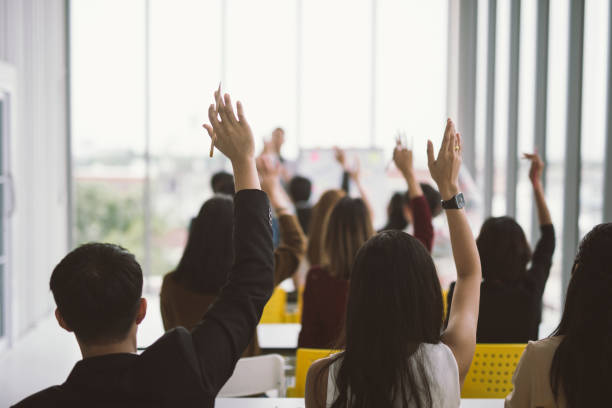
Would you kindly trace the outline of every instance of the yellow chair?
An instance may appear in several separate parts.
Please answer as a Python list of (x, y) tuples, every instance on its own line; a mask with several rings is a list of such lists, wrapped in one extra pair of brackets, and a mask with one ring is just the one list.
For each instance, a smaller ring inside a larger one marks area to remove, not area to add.
[(527, 344), (477, 344), (473, 360), (462, 389), (461, 398), (505, 398), (513, 389), (511, 380), (516, 367)]
[(446, 320), (447, 311), (448, 309), (447, 298), (449, 290), (448, 289), (444, 289), (442, 290), (443, 304), (443, 319)]
[(264, 308), (261, 319), (260, 318), (260, 323), (285, 323), (286, 307), (286, 293), (281, 287), (276, 287), (271, 297)]
[(287, 397), (294, 398), (303, 398), (305, 394), (305, 385), (308, 370), (314, 361), (328, 357), (338, 352), (340, 350), (318, 349), (298, 348), (296, 356), (295, 381), (295, 387), (287, 388)]

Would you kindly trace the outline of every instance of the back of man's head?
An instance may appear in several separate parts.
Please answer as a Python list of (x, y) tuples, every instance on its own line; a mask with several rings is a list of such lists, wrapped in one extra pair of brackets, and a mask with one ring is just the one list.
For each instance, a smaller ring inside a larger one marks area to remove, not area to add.
[(63, 258), (53, 271), (50, 282), (50, 286), (59, 312), (67, 326), (74, 332), (78, 340), (86, 344), (103, 344), (124, 340), (136, 318), (142, 293), (143, 279), (141, 267), (131, 253), (119, 246), (111, 244), (90, 243), (78, 247)]
[(311, 181), (307, 178), (300, 176), (295, 176), (290, 180), (289, 187), (289, 194), (294, 203), (302, 202), (306, 202), (310, 199), (312, 188)]
[(234, 195), (235, 191), (234, 179), (232, 175), (224, 171), (221, 171), (214, 174), (211, 179), (211, 188), (215, 194), (221, 194)]

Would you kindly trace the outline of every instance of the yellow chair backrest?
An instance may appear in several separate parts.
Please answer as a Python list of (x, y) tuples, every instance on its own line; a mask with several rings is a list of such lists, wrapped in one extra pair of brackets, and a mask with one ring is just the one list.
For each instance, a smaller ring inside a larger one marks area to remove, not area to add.
[(271, 297), (264, 308), (261, 319), (260, 318), (260, 323), (285, 323), (286, 307), (286, 293), (281, 287), (276, 287)]
[(477, 344), (473, 360), (462, 389), (461, 398), (505, 398), (513, 389), (511, 380), (516, 367), (527, 344)]
[(449, 290), (448, 289), (444, 289), (442, 290), (443, 304), (443, 316), (444, 320), (446, 319), (447, 309), (448, 311), (447, 298)]
[(295, 380), (295, 387), (291, 388), (287, 390), (287, 396), (294, 398), (303, 398), (305, 393), (305, 384), (308, 370), (314, 361), (328, 357), (338, 352), (340, 350), (318, 349), (298, 348), (296, 357)]

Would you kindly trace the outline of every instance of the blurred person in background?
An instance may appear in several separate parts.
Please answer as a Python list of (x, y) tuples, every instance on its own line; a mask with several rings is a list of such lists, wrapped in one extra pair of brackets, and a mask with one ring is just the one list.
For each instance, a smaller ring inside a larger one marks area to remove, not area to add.
[(221, 171), (214, 174), (211, 178), (211, 187), (214, 194), (219, 194), (234, 195), (235, 192), (234, 179), (233, 175), (224, 171)]
[(309, 202), (312, 190), (312, 184), (309, 178), (301, 176), (295, 176), (289, 181), (288, 192), (290, 197), (294, 204), (296, 210), (296, 214), (299, 220), (304, 233), (308, 236), (310, 220), (312, 212), (312, 207)]
[[(541, 182), (544, 165), (538, 154), (524, 154), (525, 159), (532, 161), (529, 176), (533, 189), (540, 227), (541, 236), (532, 254), (523, 229), (513, 218), (507, 216), (490, 218), (482, 225), (477, 241), (482, 267), (483, 281), (481, 285), (481, 297), (477, 339), (481, 343), (525, 343), (529, 340), (538, 340), (542, 311), (542, 298), (552, 263), (552, 259), (555, 248), (555, 232)], [(447, 297), (450, 314), (455, 286), (452, 282)]]

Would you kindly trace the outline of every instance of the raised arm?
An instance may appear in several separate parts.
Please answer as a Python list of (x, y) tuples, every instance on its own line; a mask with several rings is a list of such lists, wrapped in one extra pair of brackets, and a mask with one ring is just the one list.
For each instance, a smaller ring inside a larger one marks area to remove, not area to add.
[(544, 167), (544, 163), (537, 153), (529, 154), (525, 153), (523, 157), (531, 161), (531, 165), (529, 173), (529, 177), (533, 188), (536, 204), (539, 222), (540, 226), (551, 225), (552, 221), (551, 216), (546, 201), (543, 187), (541, 181)]
[(536, 152), (532, 154), (524, 154), (524, 158), (531, 161), (529, 176), (533, 189), (541, 232), (541, 235), (533, 253), (531, 270), (532, 274), (531, 278), (535, 281), (539, 294), (543, 293), (549, 274), (555, 247), (555, 234), (550, 213), (546, 201), (543, 187), (541, 181), (544, 167), (544, 163)]
[(301, 227), (298, 219), (290, 210), (292, 205), (291, 201), (281, 184), (279, 172), (279, 165), (275, 166), (264, 156), (257, 159), (257, 166), (261, 179), (262, 188), (268, 195), (273, 208), (279, 220), (280, 236), (280, 243), (274, 253), (275, 262), (274, 265), (274, 281), (275, 285), (292, 276), (297, 270), (302, 257), (303, 257), (306, 249), (306, 238)]
[(266, 194), (260, 190), (260, 185), (254, 158), (254, 146), (252, 133), (244, 115), (242, 105), (238, 101), (236, 118), (229, 95), (222, 98), (216, 95), (217, 107), (211, 105), (208, 112), (210, 124), (204, 125), (216, 147), (231, 160), (234, 172), (236, 191), (235, 202), (234, 245), (235, 254), (233, 266), (227, 283), (216, 301), (192, 333), (192, 341), (197, 357), (202, 386), (213, 398), (231, 375), (236, 363), (251, 339), (261, 316), (262, 311), (273, 290), (273, 252), (270, 208)]
[(431, 252), (433, 245), (434, 232), (433, 228), (431, 211), (423, 193), (420, 183), (417, 182), (414, 172), (413, 161), (413, 152), (402, 145), (400, 138), (398, 137), (396, 146), (393, 155), (393, 161), (402, 174), (407, 183), (409, 192), (411, 209), (412, 209), (414, 228), (414, 236), (421, 241), (426, 248)]
[[(450, 347), (457, 361), (461, 385), (469, 369), (475, 349), (479, 307), (480, 287), (482, 277), (479, 256), (474, 238), (463, 209), (445, 210), (449, 226), (452, 249), (458, 277), (456, 283), (448, 325), (442, 337), (443, 342)], [(430, 172), (438, 186), (443, 200), (447, 201), (459, 193), (458, 184), (458, 176), (461, 164), (462, 142), (460, 135), (456, 133), (453, 122), (448, 119), (441, 147), (437, 158), (435, 158), (431, 141), (428, 141), (427, 153)]]
[(343, 171), (342, 176), (341, 189), (347, 193), (348, 196), (350, 187), (350, 176), (346, 166), (346, 156), (345, 151), (334, 145), (334, 156), (336, 160), (341, 166)]

